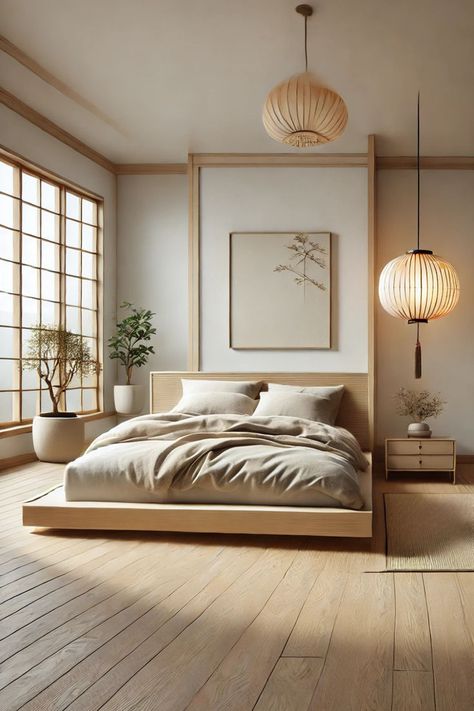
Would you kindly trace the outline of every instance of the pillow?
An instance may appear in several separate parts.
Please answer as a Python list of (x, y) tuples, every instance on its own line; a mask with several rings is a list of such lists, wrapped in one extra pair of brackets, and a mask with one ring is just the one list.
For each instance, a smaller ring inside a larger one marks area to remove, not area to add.
[(342, 399), (344, 392), (344, 385), (328, 386), (318, 386), (312, 387), (300, 386), (284, 385), (268, 383), (268, 388), (269, 392), (275, 392), (279, 391), (308, 394), (324, 398), (329, 399), (331, 406), (328, 411), (328, 424), (334, 425), (336, 421)]
[(251, 415), (254, 411), (256, 405), (256, 401), (245, 395), (240, 393), (228, 392), (198, 392), (183, 395), (178, 404), (173, 408), (172, 412), (176, 412), (194, 415), (227, 414), (234, 414)]
[(334, 408), (330, 397), (324, 397), (312, 394), (274, 390), (267, 392), (261, 392), (259, 403), (253, 414), (255, 416), (286, 416), (305, 419), (319, 422), (330, 425), (334, 424), (333, 412)]
[(216, 392), (224, 392), (239, 393), (253, 399), (257, 398), (262, 386), (262, 382), (250, 381), (201, 380), (200, 380), (186, 379), (181, 379), (183, 396), (193, 393)]

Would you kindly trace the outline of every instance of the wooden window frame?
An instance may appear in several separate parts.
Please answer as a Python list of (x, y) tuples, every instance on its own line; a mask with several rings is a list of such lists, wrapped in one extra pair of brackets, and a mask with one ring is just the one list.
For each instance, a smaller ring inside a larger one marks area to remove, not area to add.
[[(0, 146), (0, 161), (9, 164), (16, 170), (14, 194), (0, 192), (15, 199), (18, 205), (18, 223), (9, 230), (18, 236), (17, 253), (13, 255), (13, 259), (4, 261), (18, 264), (18, 283), (12, 285), (12, 291), (1, 290), (17, 300), (18, 313), (14, 313), (12, 324), (0, 324), (5, 327), (19, 331), (14, 357), (3, 356), (2, 360), (21, 362), (23, 355), (23, 332), (29, 328), (23, 324), (22, 311), (23, 297), (38, 301), (41, 316), (41, 303), (45, 301), (55, 304), (59, 323), (67, 326), (67, 307), (78, 308), (80, 322), (78, 334), (93, 341), (95, 358), (103, 365), (103, 218), (104, 202), (103, 197), (63, 178)], [(0, 434), (10, 430), (19, 434), (29, 430), (33, 419), (22, 416), (23, 394), (27, 392), (39, 393), (41, 410), (41, 396), (45, 390), (41, 381), (36, 388), (23, 387), (21, 367), (18, 367), (18, 383), (12, 382), (12, 388), (2, 388), (1, 392), (13, 394), (11, 421), (0, 422)], [(74, 408), (83, 418), (94, 419), (103, 415), (103, 377), (101, 368), (92, 386), (85, 384), (81, 378), (81, 384), (67, 390), (80, 390), (80, 409)], [(39, 227), (37, 235), (25, 234), (37, 240), (38, 262), (37, 267), (23, 262), (23, 236), (22, 223), (23, 205), (30, 205), (39, 211)], [(43, 208), (40, 181), (38, 205), (22, 198), (22, 183), (24, 174), (32, 175), (36, 180), (48, 182), (58, 190), (58, 202), (57, 211)], [(36, 296), (24, 296), (22, 286), (22, 271), (25, 266), (37, 269), (39, 282)], [(42, 272), (53, 273), (58, 281), (58, 291), (54, 300), (42, 300)], [(57, 215), (58, 227), (57, 241), (42, 236), (42, 219), (44, 211)], [(58, 261), (53, 270), (42, 266), (43, 243), (53, 244), (57, 247)], [(73, 276), (79, 280), (78, 304), (66, 304), (66, 279)], [(80, 243), (78, 247), (69, 246), (66, 239), (66, 219), (77, 222), (79, 226)], [(95, 228), (96, 242), (93, 250), (83, 248), (82, 235), (84, 224)], [(66, 194), (72, 194), (79, 198), (79, 218), (74, 218), (66, 215)], [(79, 262), (77, 274), (69, 274), (66, 270), (66, 249), (77, 251)], [(96, 284), (92, 307), (83, 307), (83, 280)], [(83, 209), (83, 199), (94, 203), (96, 212), (95, 224), (84, 220)], [(83, 270), (84, 254), (91, 254), (95, 264), (94, 275), (86, 278)], [(94, 334), (84, 334), (84, 309), (92, 313)], [(84, 398), (86, 391), (94, 391), (96, 407), (84, 410)]]

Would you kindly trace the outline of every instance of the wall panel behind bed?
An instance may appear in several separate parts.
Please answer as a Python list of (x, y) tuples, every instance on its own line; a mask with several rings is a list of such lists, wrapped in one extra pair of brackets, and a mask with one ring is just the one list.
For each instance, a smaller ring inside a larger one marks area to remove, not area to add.
[(191, 372), (172, 371), (168, 372), (151, 372), (150, 377), (150, 394), (151, 412), (164, 412), (170, 410), (179, 400), (182, 393), (181, 378), (224, 380), (251, 380), (293, 385), (310, 386), (320, 386), (345, 384), (345, 391), (336, 425), (346, 428), (356, 436), (363, 450), (370, 450), (368, 399), (368, 375), (364, 373), (321, 373), (255, 372)]

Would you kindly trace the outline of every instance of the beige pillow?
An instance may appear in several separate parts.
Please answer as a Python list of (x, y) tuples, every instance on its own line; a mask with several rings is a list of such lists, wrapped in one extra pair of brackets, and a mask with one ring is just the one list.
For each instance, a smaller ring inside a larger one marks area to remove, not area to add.
[(326, 424), (333, 425), (333, 404), (330, 398), (306, 393), (279, 391), (275, 390), (261, 393), (259, 403), (253, 414), (255, 416), (285, 416), (317, 421)]
[(181, 379), (183, 395), (194, 393), (213, 392), (229, 392), (242, 394), (253, 399), (257, 398), (262, 386), (262, 382), (250, 381), (229, 381), (221, 380)]
[(334, 425), (336, 421), (344, 392), (344, 385), (328, 386), (315, 386), (311, 387), (301, 386), (284, 385), (272, 383), (268, 383), (268, 388), (269, 392), (279, 392), (308, 394), (321, 397), (329, 401), (327, 404), (327, 412), (328, 424)]
[(197, 415), (224, 414), (234, 414), (251, 415), (254, 411), (256, 405), (256, 401), (241, 393), (225, 392), (198, 392), (184, 395), (172, 411), (186, 414)]

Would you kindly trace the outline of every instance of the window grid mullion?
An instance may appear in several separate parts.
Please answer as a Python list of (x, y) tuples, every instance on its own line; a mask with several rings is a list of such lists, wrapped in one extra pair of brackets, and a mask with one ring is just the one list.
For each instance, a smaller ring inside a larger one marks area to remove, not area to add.
[[(66, 190), (64, 186), (60, 187), (60, 216), (59, 239), (60, 246), (59, 255), (60, 264), (59, 269), (60, 274), (59, 279), (59, 322), (61, 327), (66, 327), (66, 278), (65, 274), (66, 266)], [(65, 393), (61, 393), (61, 405), (64, 409), (65, 399)]]
[(23, 421), (23, 399), (22, 395), (23, 389), (23, 333), (22, 329), (23, 325), (23, 267), (22, 263), (23, 257), (23, 240), (22, 231), (23, 213), (21, 204), (21, 200), (23, 185), (23, 172), (22, 168), (18, 168), (18, 183), (19, 205), (18, 226), (19, 230), (18, 237), (18, 256), (19, 260), (18, 275), (19, 282), (18, 287), (19, 297), (18, 295), (19, 305), (18, 322), (19, 328), (17, 337), (18, 341), (19, 371), (18, 376), (19, 392), (17, 396), (16, 410), (12, 414), (12, 419), (15, 420)]

